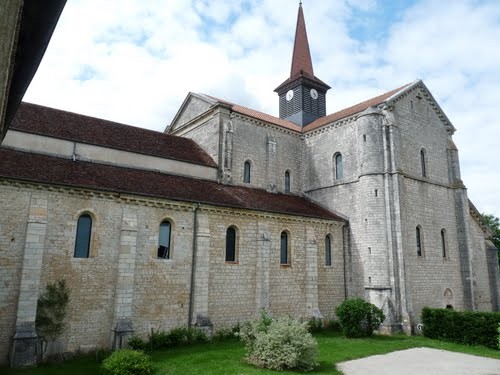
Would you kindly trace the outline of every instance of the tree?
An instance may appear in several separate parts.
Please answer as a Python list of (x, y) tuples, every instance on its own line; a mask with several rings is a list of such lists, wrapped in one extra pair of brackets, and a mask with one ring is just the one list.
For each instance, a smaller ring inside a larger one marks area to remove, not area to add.
[(44, 343), (46, 348), (43, 348), (42, 353), (46, 350), (47, 346), (48, 340), (55, 341), (58, 336), (62, 334), (66, 326), (64, 322), (64, 319), (66, 315), (66, 308), (70, 298), (70, 290), (66, 284), (65, 280), (61, 279), (54, 283), (47, 284), (45, 291), (40, 295), (37, 303), (36, 324), (36, 329), (42, 343), (42, 348)]
[(482, 216), (483, 220), (484, 220), (491, 230), (492, 234), (492, 241), (496, 248), (500, 250), (500, 219), (491, 214), (487, 214), (483, 213)]

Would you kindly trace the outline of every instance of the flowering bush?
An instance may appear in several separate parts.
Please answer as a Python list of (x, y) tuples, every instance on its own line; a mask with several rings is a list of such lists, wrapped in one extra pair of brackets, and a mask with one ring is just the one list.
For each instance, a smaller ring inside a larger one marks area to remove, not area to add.
[(269, 313), (262, 311), (260, 319), (254, 321), (246, 322), (241, 328), (239, 336), (245, 344), (247, 355), (247, 360), (251, 363), (259, 367), (277, 370), (293, 369), (297, 370), (306, 371), (312, 370), (317, 364), (315, 360), (317, 353), (317, 345), (316, 341), (308, 331), (308, 322), (301, 323), (290, 317), (273, 318)]

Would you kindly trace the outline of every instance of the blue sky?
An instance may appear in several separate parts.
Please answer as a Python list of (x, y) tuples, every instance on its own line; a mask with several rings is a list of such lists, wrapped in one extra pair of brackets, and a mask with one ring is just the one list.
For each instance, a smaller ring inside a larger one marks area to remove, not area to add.
[[(278, 99), (273, 91), (289, 74), (298, 2), (290, 0), (148, 0), (70, 0), (67, 4), (42, 63), (25, 97), (27, 101), (161, 131), (168, 125), (189, 91), (206, 93), (275, 115), (278, 111)], [(450, 0), (437, 2), (433, 0), (392, 1), (368, 0), (304, 0), (303, 5), (315, 72), (318, 77), (332, 86), (327, 98), (327, 112), (333, 112), (418, 79), (423, 80), (457, 129), (454, 139), (460, 151), (463, 178), (471, 199), (480, 210), (500, 215), (500, 201), (497, 197), (500, 175), (496, 152), (500, 147), (500, 122), (497, 112), (500, 82), (500, 1)]]

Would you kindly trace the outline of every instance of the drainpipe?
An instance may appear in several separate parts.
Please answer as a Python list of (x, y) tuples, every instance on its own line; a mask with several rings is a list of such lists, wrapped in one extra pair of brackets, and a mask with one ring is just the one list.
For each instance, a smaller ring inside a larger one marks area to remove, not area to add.
[(193, 303), (194, 297), (195, 275), (196, 258), (197, 248), (197, 233), (198, 227), (197, 218), (197, 214), (200, 207), (200, 203), (198, 203), (194, 210), (193, 225), (193, 230), (192, 253), (191, 277), (190, 282), (189, 302), (188, 317), (188, 327), (192, 326), (192, 321)]

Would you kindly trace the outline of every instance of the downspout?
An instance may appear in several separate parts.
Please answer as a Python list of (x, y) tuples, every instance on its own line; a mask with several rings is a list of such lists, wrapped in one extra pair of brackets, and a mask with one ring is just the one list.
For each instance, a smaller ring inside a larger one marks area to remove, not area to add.
[(197, 248), (197, 232), (198, 228), (197, 217), (198, 211), (200, 207), (200, 203), (197, 204), (194, 210), (193, 223), (193, 231), (192, 254), (192, 262), (191, 269), (190, 288), (189, 296), (188, 323), (188, 327), (191, 327), (192, 323), (193, 303), (194, 297), (195, 275), (196, 258)]

